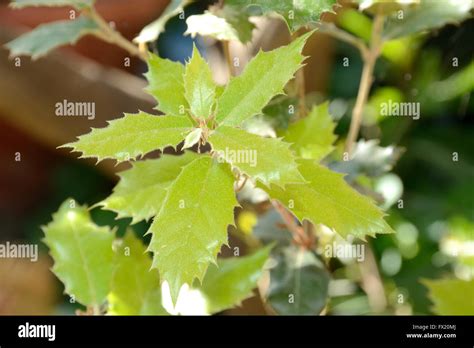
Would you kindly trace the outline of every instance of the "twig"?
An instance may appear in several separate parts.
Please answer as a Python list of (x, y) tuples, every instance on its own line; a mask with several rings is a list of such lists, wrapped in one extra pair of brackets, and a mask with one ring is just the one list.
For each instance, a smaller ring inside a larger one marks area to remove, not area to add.
[(93, 32), (94, 35), (107, 42), (115, 44), (120, 47), (124, 49), (131, 54), (138, 57), (146, 62), (148, 54), (146, 50), (140, 48), (124, 37), (117, 31), (113, 29), (105, 19), (98, 13), (94, 7), (90, 7), (83, 10), (84, 14), (94, 20), (99, 27), (100, 31)]
[(358, 92), (356, 103), (353, 109), (351, 123), (346, 145), (346, 152), (350, 155), (353, 149), (354, 143), (356, 142), (362, 120), (363, 110), (368, 98), (369, 93), (373, 80), (373, 73), (376, 61), (379, 56), (382, 43), (382, 38), (381, 38), (384, 20), (384, 15), (376, 14), (372, 30), (371, 44), (369, 52), (363, 56), (364, 60), (364, 65)]
[(360, 265), (360, 269), (362, 281), (362, 287), (366, 293), (368, 298), (369, 304), (372, 310), (377, 313), (383, 312), (387, 305), (386, 297), (382, 281), (379, 273), (377, 264), (373, 253), (371, 247), (369, 243), (365, 243), (365, 256), (364, 260)]

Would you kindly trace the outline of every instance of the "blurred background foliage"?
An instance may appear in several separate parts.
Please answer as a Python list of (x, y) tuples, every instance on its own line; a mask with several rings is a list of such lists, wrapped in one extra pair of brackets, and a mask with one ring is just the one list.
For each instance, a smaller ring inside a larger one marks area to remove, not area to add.
[[(381, 275), (388, 302), (384, 314), (433, 314), (433, 303), (422, 280), (444, 278), (472, 279), (474, 267), (474, 101), (472, 97), (474, 71), (472, 37), (474, 22), (472, 18), (457, 26), (450, 25), (432, 33), (407, 37), (387, 43), (376, 67), (375, 80), (365, 112), (362, 136), (366, 139), (380, 139), (379, 143), (358, 143), (360, 157), (348, 166), (338, 168), (337, 156), (341, 156), (343, 139), (349, 128), (351, 110), (356, 98), (362, 66), (358, 50), (344, 43), (333, 41), (333, 48), (326, 53), (330, 60), (327, 83), (324, 89), (313, 91), (314, 100), (330, 100), (332, 114), (339, 121), (336, 131), (341, 137), (335, 153), (325, 161), (334, 169), (351, 173), (349, 180), (368, 188), (385, 198), (389, 224), (398, 232), (392, 235), (380, 235), (370, 241)], [(53, 161), (41, 195), (18, 217), (1, 210), (2, 229), (17, 231), (15, 238), (37, 243), (43, 237), (40, 227), (50, 221), (51, 215), (66, 198), (73, 197), (80, 203), (91, 205), (107, 197), (115, 182), (94, 167), (74, 159), (61, 157)], [(357, 284), (360, 280), (360, 271), (352, 260), (334, 259), (328, 260), (323, 258), (332, 273), (329, 289), (330, 303), (324, 311), (329, 314), (370, 314), (371, 310), (366, 295)], [(269, 233), (283, 243), (289, 243), (287, 231), (276, 228), (279, 217), (271, 211), (264, 214), (258, 205), (249, 205), (239, 214), (237, 236), (254, 236), (264, 242)], [(153, 49), (163, 57), (183, 61), (190, 56), (194, 40), (204, 53), (210, 42), (182, 35), (186, 29), (185, 21), (173, 18)], [(336, 19), (340, 27), (366, 40), (370, 37), (371, 21), (365, 14), (349, 9), (340, 12)], [(421, 106), (421, 117), (417, 120), (400, 117), (384, 117), (380, 111), (380, 104), (390, 101), (419, 101)], [(287, 109), (295, 100), (284, 98), (265, 108), (274, 125), (283, 129), (288, 125)], [(93, 219), (100, 225), (117, 226), (119, 235), (123, 234), (130, 221), (126, 219), (116, 221), (113, 213), (96, 208), (92, 212)], [(203, 12), (209, 3), (199, 2), (186, 7), (186, 16)], [(335, 236), (324, 232), (320, 234), (320, 247), (333, 242)], [(364, 160), (378, 158), (381, 164), (375, 170), (364, 164)], [(147, 231), (147, 223), (143, 222), (132, 227), (139, 236)], [(64, 297), (61, 312), (70, 313), (74, 307)], [(3, 305), (0, 296), (0, 313), (23, 312)], [(253, 301), (246, 301), (241, 313), (252, 312)], [(137, 64), (133, 72), (139, 76), (144, 70), (144, 66)], [(468, 296), (453, 288), (449, 296)], [(321, 267), (309, 255), (309, 267)], [(310, 69), (306, 69), (306, 80), (311, 80)], [(56, 293), (62, 292), (58, 281)], [(278, 298), (271, 301), (278, 306)], [(347, 57), (349, 65), (342, 64)]]

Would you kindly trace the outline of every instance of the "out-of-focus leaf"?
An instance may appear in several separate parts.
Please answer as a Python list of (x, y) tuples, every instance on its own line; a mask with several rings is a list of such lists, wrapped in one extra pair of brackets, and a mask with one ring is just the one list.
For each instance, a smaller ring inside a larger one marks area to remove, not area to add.
[(171, 0), (171, 1), (159, 18), (154, 21), (143, 28), (139, 34), (134, 40), (134, 42), (141, 43), (151, 42), (157, 40), (159, 36), (165, 29), (166, 23), (172, 18), (182, 12), (187, 5), (191, 4), (195, 0)]
[(305, 57), (301, 53), (306, 41), (312, 32), (301, 36), (290, 44), (268, 52), (259, 52), (255, 58), (246, 66), (242, 74), (232, 79), (218, 100), (218, 106), (216, 120), (224, 125), (231, 126), (238, 126), (251, 117), (261, 113), (264, 106), (276, 95), (282, 93), (284, 87), (294, 74), (300, 67)]
[(257, 283), (262, 273), (262, 269), (271, 249), (270, 247), (264, 247), (250, 256), (236, 257), (218, 260), (217, 266), (210, 266), (203, 280), (202, 285), (198, 288), (207, 300), (207, 308), (210, 314), (216, 313), (240, 304), (244, 300), (252, 295), (252, 290), (257, 287)]
[(224, 160), (244, 173), (268, 186), (272, 183), (279, 186), (283, 186), (289, 183), (298, 183), (305, 182), (297, 168), (295, 157), (289, 148), (290, 145), (278, 139), (264, 138), (233, 127), (221, 126), (214, 131), (209, 139), (214, 151)]
[(112, 194), (98, 204), (108, 210), (114, 211), (118, 214), (117, 218), (132, 217), (132, 223), (136, 223), (142, 220), (147, 220), (158, 213), (162, 205), (166, 195), (166, 191), (173, 181), (181, 172), (181, 168), (197, 158), (198, 155), (192, 152), (187, 152), (180, 156), (162, 155), (160, 159), (134, 162), (133, 167), (119, 174), (121, 181), (116, 185)]
[(60, 6), (58, 7), (67, 6), (72, 6), (81, 9), (86, 7), (90, 7), (94, 4), (94, 0), (12, 0), (9, 5), (14, 8), (22, 8), (30, 6), (36, 6), (34, 7), (43, 6), (53, 7)]
[(206, 119), (211, 116), (211, 111), (215, 101), (215, 95), (216, 85), (213, 80), (212, 73), (208, 64), (201, 56), (195, 45), (194, 47), (192, 57), (186, 66), (185, 70), (184, 79), (185, 96), (190, 107), (190, 111), (193, 116), (197, 118)]
[(277, 265), (270, 272), (270, 284), (267, 295), (268, 301), (271, 306), (278, 314), (287, 315), (316, 315), (320, 313), (326, 305), (328, 294), (328, 288), (330, 277), (328, 272), (321, 261), (311, 252), (292, 246), (282, 250), (276, 257)]
[(11, 56), (30, 55), (33, 60), (45, 55), (54, 48), (68, 44), (74, 44), (83, 36), (87, 34), (93, 33), (99, 29), (96, 23), (88, 17), (81, 16), (74, 20), (70, 20), (58, 21), (42, 25), (8, 43), (6, 46), (11, 52)]
[(295, 32), (302, 27), (305, 27), (312, 23), (319, 22), (321, 16), (323, 12), (333, 12), (333, 7), (336, 3), (336, 0), (228, 0), (227, 4), (239, 6), (254, 6), (259, 7), (264, 15), (275, 13), (283, 17), (291, 32)]
[(44, 241), (49, 248), (54, 262), (53, 271), (65, 286), (65, 292), (74, 297), (80, 303), (87, 306), (99, 306), (104, 302), (109, 291), (112, 278), (114, 253), (112, 247), (114, 235), (108, 227), (100, 227), (93, 223), (86, 207), (77, 206), (73, 200), (67, 199), (53, 216), (53, 221), (43, 228), (45, 236)]
[(185, 70), (184, 66), (180, 63), (171, 61), (167, 59), (163, 59), (156, 55), (151, 53), (147, 62), (149, 70), (145, 75), (150, 85), (146, 89), (147, 92), (155, 98), (158, 103), (157, 109), (167, 114), (174, 115), (184, 115), (185, 111), (189, 107), (185, 97), (183, 77)]
[(316, 105), (306, 117), (290, 125), (285, 133), (281, 134), (285, 137), (283, 140), (291, 144), (291, 148), (302, 158), (308, 159), (312, 159), (319, 161), (328, 155), (334, 148), (332, 145), (338, 137), (334, 134), (335, 124), (329, 112), (329, 103), (327, 102), (317, 106)]
[(308, 184), (287, 184), (284, 189), (273, 186), (269, 189), (264, 188), (272, 198), (277, 199), (295, 214), (300, 221), (309, 220), (314, 224), (321, 223), (333, 229), (344, 238), (351, 236), (364, 239), (366, 235), (373, 236), (377, 233), (392, 233), (393, 231), (383, 218), (384, 214), (369, 198), (361, 195), (347, 184), (344, 179), (344, 175), (336, 173), (310, 160), (299, 160), (299, 169)]
[(207, 155), (203, 155), (184, 167), (179, 175), (169, 188), (165, 201), (149, 230), (152, 236), (149, 248), (154, 254), (153, 267), (159, 270), (161, 280), (169, 283), (172, 300), (175, 304), (182, 285), (186, 283), (191, 286), (195, 278), (202, 280), (210, 262), (214, 261), (223, 244), (227, 243), (227, 226), (234, 223), (234, 209), (238, 204), (233, 190), (234, 178), (228, 165), (219, 163)]
[(224, 5), (224, 7), (222, 8), (211, 9), (211, 11), (207, 11), (203, 14), (190, 16), (186, 21), (188, 27), (185, 34), (190, 34), (193, 38), (197, 35), (213, 37), (218, 40), (224, 40), (228, 41), (235, 40), (246, 43), (252, 39), (252, 32), (255, 27), (255, 25), (249, 21), (249, 16), (245, 10), (241, 7)]
[(472, 294), (474, 294), (474, 279), (469, 280), (469, 281), (457, 279), (451, 279), (429, 280), (425, 279), (421, 281), (429, 290), (429, 296), (434, 304), (433, 311), (439, 315), (474, 315), (474, 302), (472, 299)]
[(470, 12), (474, 7), (474, 2), (471, 0), (420, 0), (420, 4), (404, 10), (400, 13), (396, 13), (389, 17), (383, 31), (383, 39), (388, 40), (393, 39), (423, 31), (439, 28), (447, 24), (457, 24), (470, 17)]
[(109, 307), (108, 314), (115, 315), (164, 315), (168, 314), (161, 304), (161, 289), (158, 274), (155, 270), (150, 270), (152, 262), (151, 257), (146, 253), (146, 249), (140, 240), (135, 237), (132, 231), (128, 231), (125, 236), (116, 247), (115, 254), (115, 267), (111, 285), (111, 291), (108, 297)]
[(359, 3), (359, 9), (362, 11), (366, 10), (369, 12), (374, 13), (384, 14), (386, 15), (398, 10), (406, 8), (407, 6), (419, 4), (421, 0), (354, 0)]
[(108, 158), (117, 160), (119, 162), (128, 161), (136, 158), (154, 150), (162, 150), (166, 147), (171, 146), (176, 147), (186, 136), (192, 129), (192, 124), (186, 117), (172, 116), (158, 116), (142, 112), (136, 114), (127, 114), (122, 118), (111, 121), (107, 127), (98, 129), (94, 129), (89, 133), (78, 137), (76, 142), (63, 145), (60, 147), (67, 148), (73, 148), (73, 151), (83, 152), (81, 158), (95, 157), (100, 161)]
[(353, 180), (358, 176), (362, 174), (372, 177), (377, 177), (391, 170), (402, 154), (404, 150), (401, 148), (393, 146), (381, 147), (378, 140), (359, 140), (356, 145), (351, 160), (337, 162), (330, 165), (331, 169), (343, 173), (349, 174), (348, 179), (349, 181)]

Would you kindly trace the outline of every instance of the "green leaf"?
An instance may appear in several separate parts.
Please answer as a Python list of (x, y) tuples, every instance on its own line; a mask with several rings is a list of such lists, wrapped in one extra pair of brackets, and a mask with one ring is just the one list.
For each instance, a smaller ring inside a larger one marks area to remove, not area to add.
[(207, 309), (209, 313), (213, 314), (238, 305), (245, 299), (252, 296), (252, 290), (257, 287), (257, 283), (262, 273), (262, 269), (271, 249), (270, 247), (265, 247), (248, 256), (227, 258), (218, 260), (217, 266), (210, 266), (203, 280), (202, 285), (199, 289), (207, 301)]
[(46, 24), (39, 25), (38, 27), (8, 43), (6, 46), (11, 52), (11, 56), (30, 55), (33, 60), (45, 55), (51, 50), (63, 45), (70, 44), (74, 44), (84, 35), (95, 32), (99, 28), (93, 20), (83, 16), (81, 16), (74, 20), (70, 20), (58, 21)]
[(474, 7), (474, 1), (458, 0), (441, 1), (437, 0), (421, 0), (420, 5), (408, 8), (402, 12), (403, 16), (401, 17), (400, 13), (396, 13), (390, 17), (388, 19), (383, 32), (383, 38), (386, 40), (394, 39), (426, 30), (430, 30), (438, 28), (450, 23), (457, 24), (470, 17), (470, 12)]
[(149, 70), (145, 75), (150, 85), (145, 90), (154, 97), (158, 103), (157, 108), (166, 114), (175, 115), (185, 115), (185, 110), (189, 107), (184, 95), (184, 85), (183, 81), (184, 67), (181, 63), (171, 61), (167, 59), (163, 59), (154, 54), (150, 53), (149, 58), (147, 62)]
[(283, 186), (290, 183), (303, 183), (304, 180), (299, 172), (295, 158), (289, 148), (290, 145), (278, 139), (261, 137), (236, 128), (221, 126), (216, 129), (211, 135), (208, 140), (221, 159), (227, 162), (252, 178), (260, 181), (266, 185), (274, 184), (279, 186)]
[(301, 222), (304, 218), (315, 224), (321, 223), (333, 229), (342, 237), (347, 238), (351, 235), (363, 239), (366, 235), (373, 236), (377, 233), (389, 233), (393, 232), (389, 225), (383, 219), (384, 213), (367, 197), (363, 196), (351, 188), (343, 179), (344, 175), (333, 172), (328, 169), (309, 160), (300, 160), (299, 170), (308, 184), (294, 184), (286, 185), (284, 190), (275, 186), (270, 189), (265, 189), (271, 197), (277, 199), (294, 213)]
[(50, 7), (57, 6), (61, 7), (64, 6), (72, 6), (78, 8), (76, 9), (81, 9), (86, 7), (90, 7), (94, 4), (94, 0), (12, 0), (9, 5), (14, 8), (22, 8), (30, 6), (46, 6)]
[(421, 281), (429, 290), (429, 296), (434, 304), (433, 311), (439, 315), (474, 315), (474, 302), (472, 299), (472, 294), (474, 294), (474, 279), (469, 280), (451, 279), (429, 280), (425, 279)]
[(288, 129), (284, 134), (283, 140), (292, 144), (291, 148), (302, 158), (320, 161), (335, 149), (332, 145), (338, 137), (334, 134), (335, 124), (329, 112), (329, 103), (327, 102), (313, 108), (311, 112), (304, 118), (290, 125)]
[(175, 147), (178, 144), (185, 138), (186, 134), (192, 130), (192, 123), (186, 118), (175, 116), (156, 116), (143, 112), (136, 114), (127, 114), (122, 118), (115, 120), (109, 122), (109, 126), (98, 129), (94, 129), (89, 133), (78, 137), (78, 141), (60, 146), (63, 147), (68, 147), (83, 153), (82, 158), (96, 157), (100, 161), (107, 158), (115, 159), (119, 162), (128, 161), (136, 158), (154, 150), (162, 150), (166, 147), (171, 146)]
[(232, 79), (227, 86), (225, 90), (218, 100), (218, 109), (216, 118), (218, 122), (228, 126), (237, 126), (251, 117), (261, 113), (263, 108), (275, 95), (283, 93), (283, 89), (286, 84), (293, 76), (296, 71), (300, 68), (305, 57), (301, 53), (307, 38), (313, 33), (311, 32), (300, 37), (287, 46), (281, 47), (269, 52), (264, 52), (260, 51), (257, 55), (246, 67), (241, 75)]
[(195, 45), (193, 51), (192, 58), (186, 66), (184, 80), (185, 97), (189, 104), (191, 113), (194, 117), (204, 119), (208, 118), (211, 114), (215, 99), (216, 85), (213, 80), (212, 73), (208, 64), (201, 56)]
[(169, 20), (184, 11), (184, 7), (192, 3), (195, 0), (171, 0), (169, 4), (159, 18), (154, 21), (143, 28), (137, 37), (133, 41), (137, 43), (145, 43), (149, 42), (156, 41), (161, 33), (164, 32), (166, 24)]
[(230, 5), (245, 6), (255, 6), (259, 7), (264, 15), (269, 14), (276, 13), (284, 18), (287, 25), (291, 32), (294, 32), (301, 28), (320, 21), (320, 17), (323, 12), (333, 12), (332, 7), (336, 4), (336, 0), (228, 0), (226, 3)]
[(311, 252), (292, 246), (284, 249), (276, 257), (277, 265), (270, 272), (270, 285), (268, 291), (267, 298), (270, 305), (278, 314), (287, 315), (317, 315), (322, 311), (326, 304), (328, 296), (328, 288), (330, 277), (328, 272), (321, 261)]
[(45, 235), (44, 242), (49, 247), (51, 255), (54, 261), (53, 271), (65, 286), (65, 292), (72, 296), (80, 303), (87, 306), (99, 306), (104, 302), (109, 291), (113, 268), (113, 251), (112, 246), (114, 235), (108, 227), (100, 227), (93, 223), (86, 207), (77, 206), (73, 200), (67, 199), (53, 216), (53, 221), (42, 228)]
[(252, 32), (255, 27), (255, 25), (249, 21), (249, 16), (245, 10), (241, 7), (224, 5), (224, 7), (210, 11), (205, 11), (204, 14), (189, 16), (186, 21), (187, 25), (187, 30), (185, 34), (190, 34), (193, 38), (197, 35), (205, 36), (209, 36), (215, 39), (223, 41), (230, 41), (234, 40), (246, 43), (250, 41), (252, 37)]
[(169, 285), (172, 299), (175, 304), (182, 284), (186, 283), (191, 286), (195, 278), (202, 279), (210, 262), (214, 262), (222, 245), (227, 243), (227, 227), (234, 222), (234, 209), (237, 204), (233, 188), (234, 178), (228, 165), (219, 163), (208, 156), (203, 155), (183, 168), (180, 174), (169, 188), (165, 201), (149, 230), (153, 235), (148, 249), (154, 253), (153, 266), (159, 270), (162, 281), (167, 281)]
[(175, 156), (163, 154), (159, 159), (134, 162), (133, 167), (119, 174), (120, 180), (111, 195), (98, 204), (108, 210), (114, 211), (118, 214), (117, 218), (132, 217), (132, 224), (136, 223), (142, 220), (147, 220), (158, 213), (163, 203), (166, 196), (166, 190), (181, 171), (181, 168), (197, 158), (198, 155), (192, 152), (187, 152), (180, 156)]
[(141, 241), (135, 237), (132, 231), (128, 231), (125, 236), (116, 247), (115, 254), (115, 268), (111, 285), (111, 291), (108, 297), (109, 306), (108, 311), (108, 315), (164, 315), (168, 314), (162, 306), (161, 290), (158, 273), (151, 269), (152, 261)]

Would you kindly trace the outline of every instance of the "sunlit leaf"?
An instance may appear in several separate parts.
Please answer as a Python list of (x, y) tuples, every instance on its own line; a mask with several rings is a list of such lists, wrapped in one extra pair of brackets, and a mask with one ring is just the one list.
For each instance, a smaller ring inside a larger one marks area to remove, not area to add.
[(195, 45), (194, 47), (192, 56), (185, 69), (184, 82), (185, 96), (190, 108), (191, 114), (195, 117), (205, 119), (211, 116), (212, 107), (215, 100), (216, 85), (213, 80), (212, 73), (208, 64), (201, 56)]
[(267, 298), (270, 305), (278, 314), (287, 315), (316, 315), (320, 313), (326, 304), (328, 296), (328, 288), (330, 276), (323, 263), (315, 256), (313, 252), (292, 246), (284, 249), (277, 255), (276, 260), (277, 264), (270, 272), (270, 285), (268, 291)]
[(185, 70), (183, 65), (178, 62), (174, 62), (167, 59), (163, 59), (154, 54), (150, 54), (147, 62), (149, 71), (145, 75), (150, 85), (145, 90), (154, 97), (158, 103), (157, 108), (166, 114), (175, 115), (184, 115), (185, 111), (188, 107), (188, 104), (184, 95), (184, 88), (183, 75)]
[(119, 174), (121, 181), (116, 185), (112, 194), (98, 204), (109, 210), (116, 212), (119, 218), (132, 217), (132, 223), (136, 223), (142, 220), (147, 220), (158, 213), (163, 203), (166, 196), (166, 190), (181, 171), (181, 168), (195, 159), (198, 155), (192, 152), (187, 152), (181, 156), (163, 155), (159, 159), (134, 162), (133, 167)]
[(115, 236), (108, 227), (100, 227), (93, 223), (86, 207), (79, 206), (72, 200), (66, 200), (53, 216), (53, 221), (43, 228), (45, 236), (44, 241), (49, 248), (54, 262), (53, 271), (65, 286), (65, 292), (75, 298), (75, 300), (86, 306), (100, 306), (105, 300), (109, 292), (113, 269), (113, 254), (112, 243)]
[(157, 270), (150, 270), (152, 262), (151, 257), (146, 253), (146, 249), (140, 240), (135, 237), (132, 231), (128, 231), (125, 236), (116, 246), (114, 262), (115, 266), (111, 286), (111, 291), (108, 297), (108, 314), (113, 315), (164, 315), (168, 314), (161, 304), (161, 288)]
[(218, 109), (216, 118), (218, 122), (228, 126), (238, 126), (244, 121), (251, 117), (261, 113), (264, 106), (270, 101), (272, 97), (283, 92), (283, 88), (301, 66), (304, 59), (301, 53), (304, 45), (307, 39), (313, 32), (310, 32), (293, 41), (290, 45), (279, 48), (269, 52), (259, 52), (255, 58), (249, 63), (241, 75), (232, 79), (218, 100)]
[(50, 7), (63, 6), (73, 6), (79, 9), (86, 7), (91, 7), (95, 0), (12, 0), (9, 5), (14, 8), (22, 8), (30, 6), (46, 6)]
[(278, 139), (266, 138), (261, 137), (236, 128), (221, 126), (214, 131), (210, 137), (209, 141), (219, 157), (249, 176), (267, 185), (272, 183), (281, 186), (291, 183), (305, 182), (297, 168), (296, 159), (289, 148), (290, 145)]
[(206, 299), (208, 312), (212, 314), (239, 305), (245, 299), (252, 295), (252, 289), (257, 288), (257, 283), (262, 273), (262, 269), (270, 251), (270, 247), (265, 247), (251, 255), (240, 257), (235, 257), (224, 259), (220, 259), (216, 265), (210, 266), (199, 289)]

